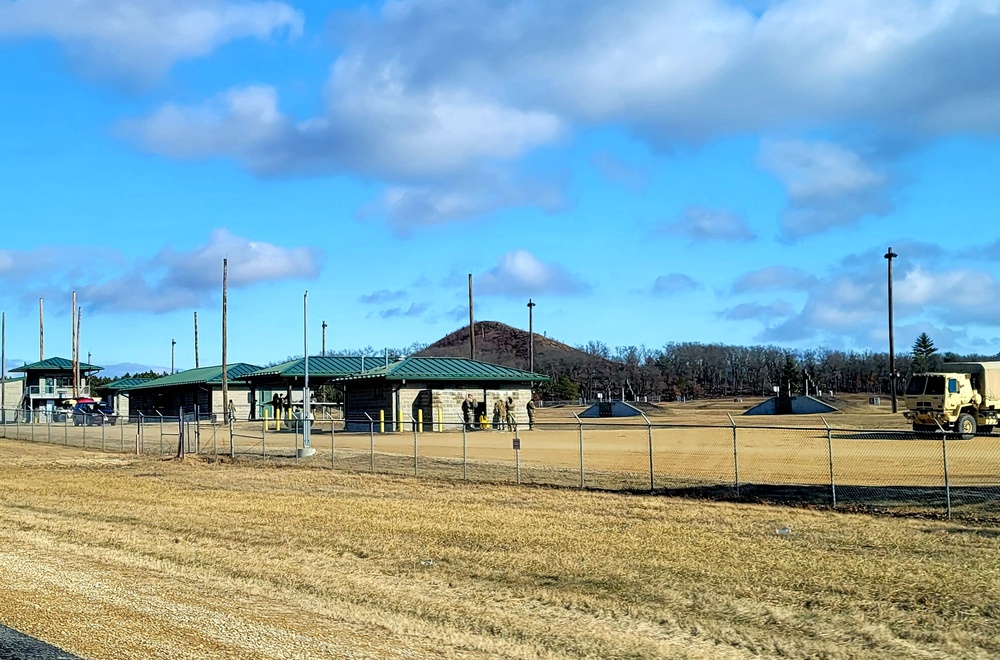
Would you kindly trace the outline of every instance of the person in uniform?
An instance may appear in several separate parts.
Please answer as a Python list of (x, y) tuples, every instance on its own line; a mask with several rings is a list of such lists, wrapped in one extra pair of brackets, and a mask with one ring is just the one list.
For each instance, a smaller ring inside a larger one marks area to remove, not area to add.
[(526, 408), (528, 419), (529, 426), (529, 430), (533, 430), (535, 418), (535, 406), (533, 398), (529, 398), (528, 402), (526, 404)]
[(498, 399), (495, 403), (493, 408), (492, 429), (495, 430), (502, 430), (502, 424), (501, 401)]
[(512, 396), (508, 396), (506, 402), (506, 415), (507, 429), (516, 432), (515, 403)]
[(463, 419), (466, 429), (471, 430), (473, 429), (473, 418), (475, 411), (475, 402), (470, 392), (463, 403), (462, 406)]

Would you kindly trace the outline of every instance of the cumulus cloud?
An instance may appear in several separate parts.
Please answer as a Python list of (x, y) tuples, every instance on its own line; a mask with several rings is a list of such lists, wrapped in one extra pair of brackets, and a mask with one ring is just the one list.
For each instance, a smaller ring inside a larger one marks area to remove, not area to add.
[(680, 218), (663, 226), (660, 231), (665, 234), (683, 236), (695, 241), (720, 241), (735, 242), (748, 241), (754, 239), (755, 235), (744, 217), (728, 211), (693, 206), (685, 209)]
[(787, 235), (793, 238), (819, 233), (834, 227), (853, 224), (866, 215), (886, 215), (894, 208), (890, 200), (890, 178), (870, 168), (858, 154), (841, 146), (825, 142), (786, 141), (763, 143), (759, 158), (760, 164), (778, 178), (786, 186), (789, 204), (782, 219), (782, 228)]
[[(757, 338), (761, 341), (818, 343), (835, 347), (862, 347), (887, 342), (887, 303), (886, 266), (880, 250), (847, 257), (824, 273), (810, 274), (798, 269), (773, 267), (745, 275), (733, 288), (734, 294), (744, 296), (772, 289), (796, 290), (804, 296), (804, 301), (794, 306), (778, 301), (769, 305), (749, 300), (721, 313), (724, 318), (740, 320), (758, 319), (763, 327)], [(922, 250), (920, 244), (911, 244), (906, 252), (907, 260), (894, 266), (894, 309), (898, 345), (906, 328), (934, 326), (941, 334), (963, 342), (973, 335), (976, 327), (991, 328), (1000, 322), (1000, 310), (983, 302), (1000, 297), (1000, 281), (991, 273), (970, 268), (959, 259), (945, 258), (935, 249)], [(982, 346), (953, 347), (958, 353), (964, 350), (983, 351)], [(786, 279), (791, 286), (780, 285)]]
[(131, 260), (116, 251), (89, 248), (83, 251), (72, 247), (55, 247), (23, 252), (8, 250), (0, 252), (0, 282), (18, 283), (23, 299), (33, 300), (39, 297), (65, 297), (70, 290), (76, 290), (90, 308), (96, 310), (166, 312), (178, 309), (200, 307), (221, 289), (223, 257), (228, 259), (228, 284), (235, 288), (248, 288), (260, 283), (290, 279), (313, 279), (319, 275), (321, 254), (312, 248), (286, 248), (237, 236), (223, 228), (213, 232), (206, 243), (187, 252), (165, 247), (151, 259)]
[(657, 277), (652, 286), (652, 292), (657, 295), (671, 295), (698, 290), (702, 288), (702, 284), (682, 273), (672, 273)]
[[(549, 194), (515, 193), (496, 181), (481, 187), (455, 185), (456, 178), (498, 166), (516, 169), (527, 154), (558, 142), (577, 127), (616, 126), (657, 148), (697, 144), (732, 135), (870, 135), (904, 144), (948, 134), (999, 134), (995, 108), (1000, 106), (1000, 69), (982, 65), (1000, 59), (1000, 14), (996, 0), (793, 0), (755, 5), (735, 1), (555, 0), (542, 4), (485, 0), (406, 0), (354, 15), (340, 34), (342, 48), (325, 85), (325, 108), (314, 117), (294, 118), (281, 112), (275, 92), (258, 86), (232, 90), (197, 106), (168, 105), (124, 125), (125, 133), (148, 150), (179, 158), (230, 157), (260, 175), (359, 174), (390, 182), (382, 201), (387, 218), (399, 226), (449, 221), (509, 206), (552, 203)], [(782, 221), (786, 238), (807, 236), (890, 211), (892, 178), (863, 154), (833, 143), (782, 139), (764, 143), (759, 162), (788, 188), (789, 205)], [(295, 22), (279, 4), (245, 5), (268, 15), (243, 30), (255, 36)], [(603, 156), (596, 165), (609, 178), (625, 177), (620, 164)], [(694, 231), (719, 238), (709, 227)], [(210, 8), (232, 7), (203, 0)]]
[(303, 15), (286, 3), (273, 1), (179, 0), (143, 0), (139, 2), (124, 0), (33, 0), (0, 3), (0, 38), (48, 37), (62, 45), (73, 65), (89, 76), (118, 78), (132, 82), (145, 82), (161, 76), (176, 62), (206, 56), (222, 44), (241, 38), (267, 39), (277, 34), (299, 35), (303, 27)]
[(496, 266), (476, 279), (476, 291), (483, 295), (511, 296), (515, 297), (547, 294), (568, 295), (584, 294), (590, 291), (590, 285), (568, 272), (559, 265), (544, 263), (526, 250), (516, 250), (500, 256)]

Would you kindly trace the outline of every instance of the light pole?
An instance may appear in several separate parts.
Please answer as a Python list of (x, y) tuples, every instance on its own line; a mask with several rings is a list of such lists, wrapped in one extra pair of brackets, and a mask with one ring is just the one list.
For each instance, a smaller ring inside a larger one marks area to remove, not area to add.
[(328, 326), (325, 320), (322, 323), (322, 347), (321, 354), (324, 358), (326, 355), (326, 330)]
[(893, 285), (892, 270), (892, 259), (899, 256), (892, 251), (891, 245), (884, 256), (888, 263), (887, 285), (888, 293), (888, 321), (889, 343), (889, 362), (892, 412), (897, 413), (897, 405), (896, 382), (897, 376), (895, 368), (894, 351), (893, 308), (892, 283)]
[(171, 341), (171, 374), (175, 374), (175, 350), (176, 342), (173, 338)]
[(315, 449), (311, 447), (310, 397), (309, 386), (309, 360), (308, 337), (308, 290), (304, 292), (303, 305), (303, 328), (304, 350), (304, 377), (303, 400), (302, 422), (303, 436), (303, 446), (298, 455), (303, 458), (315, 454)]
[(529, 310), (529, 371), (534, 373), (533, 331), (533, 307), (537, 305), (529, 298), (527, 306)]

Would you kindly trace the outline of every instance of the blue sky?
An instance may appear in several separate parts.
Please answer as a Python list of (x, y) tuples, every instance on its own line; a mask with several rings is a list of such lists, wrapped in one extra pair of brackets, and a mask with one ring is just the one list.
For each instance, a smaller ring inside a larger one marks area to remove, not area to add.
[(527, 298), (535, 300), (535, 330), (575, 346), (597, 339), (611, 346), (690, 341), (887, 351), (885, 250), (894, 247), (896, 346), (902, 352), (925, 330), (943, 351), (992, 353), (1000, 349), (1000, 232), (998, 228), (1000, 153), (1000, 0), (585, 1), (417, 0), (360, 3), (205, 0), (0, 0), (0, 219), (0, 307), (7, 315), (7, 359), (18, 364), (38, 357), (38, 299), (45, 300), (46, 356), (70, 355), (72, 290), (82, 310), (81, 351), (98, 364), (169, 365), (172, 339), (178, 368), (193, 367), (193, 312), (198, 311), (201, 364), (221, 362), (221, 259), (229, 262), (229, 360), (262, 364), (303, 352), (302, 295), (309, 290), (310, 347), (318, 352), (323, 320), (329, 349), (431, 342), (467, 323), (467, 277), (473, 274), (477, 317), (527, 328)]

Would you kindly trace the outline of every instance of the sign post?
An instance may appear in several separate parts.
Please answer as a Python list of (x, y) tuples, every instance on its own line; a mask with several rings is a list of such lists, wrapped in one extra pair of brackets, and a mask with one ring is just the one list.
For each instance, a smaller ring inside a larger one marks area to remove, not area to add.
[(521, 442), (519, 437), (516, 434), (512, 442), (513, 447), (515, 454), (516, 480), (517, 484), (521, 484), (520, 471), (520, 462), (519, 458), (521, 446)]

